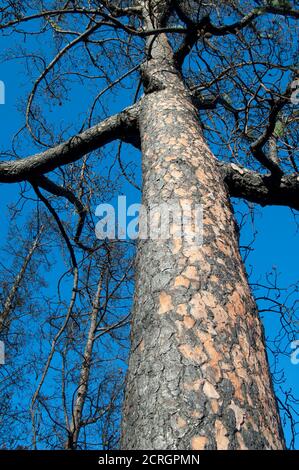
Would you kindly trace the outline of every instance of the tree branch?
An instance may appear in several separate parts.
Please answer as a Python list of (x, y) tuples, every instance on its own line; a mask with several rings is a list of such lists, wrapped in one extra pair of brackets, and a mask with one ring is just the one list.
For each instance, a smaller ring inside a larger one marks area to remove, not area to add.
[(135, 16), (141, 17), (142, 15), (142, 6), (137, 4), (135, 5), (124, 7), (118, 6), (111, 3), (106, 0), (102, 0), (100, 3), (108, 9), (110, 13), (114, 15), (116, 17), (131, 16)]
[(292, 91), (291, 84), (289, 84), (284, 94), (276, 100), (273, 100), (269, 114), (267, 126), (266, 126), (264, 131), (256, 141), (251, 144), (250, 149), (254, 157), (266, 168), (274, 175), (280, 177), (283, 173), (283, 172), (278, 163), (277, 160), (272, 158), (271, 154), (267, 155), (266, 154), (263, 149), (264, 146), (269, 140), (273, 134), (279, 114), (282, 110), (285, 105), (289, 102), (291, 91)]
[[(176, 12), (181, 21), (187, 26), (186, 35), (178, 50), (176, 51), (175, 56), (176, 62), (178, 66), (182, 65), (184, 60), (196, 43), (199, 37), (207, 33), (216, 36), (224, 36), (228, 34), (235, 34), (239, 31), (252, 24), (254, 20), (264, 14), (273, 14), (291, 17), (299, 19), (299, 10), (285, 7), (264, 6), (264, 7), (255, 8), (249, 13), (243, 16), (240, 20), (235, 22), (230, 25), (217, 26), (213, 25), (209, 16), (205, 16), (197, 23), (187, 16), (178, 1), (174, 1), (174, 4)], [(184, 32), (182, 30), (175, 32)]]
[(253, 9), (249, 14), (243, 16), (240, 20), (235, 22), (230, 25), (216, 26), (212, 24), (208, 16), (208, 23), (206, 27), (206, 32), (216, 36), (223, 36), (229, 34), (234, 34), (253, 23), (253, 21), (264, 14), (268, 13), (273, 14), (291, 17), (298, 19), (299, 17), (299, 11), (291, 8), (278, 8), (270, 6), (265, 6)]
[(222, 174), (229, 191), (230, 197), (242, 198), (248, 201), (259, 204), (262, 206), (271, 205), (275, 205), (286, 206), (292, 209), (299, 210), (299, 174), (295, 173), (283, 176), (279, 181), (270, 174), (265, 175), (233, 164), (218, 162)]
[(118, 139), (131, 144), (138, 148), (140, 147), (140, 141), (138, 131), (137, 119), (139, 104), (137, 104), (124, 110), (118, 114), (108, 118), (96, 125), (60, 144), (50, 149), (43, 152), (20, 160), (0, 163), (0, 183), (13, 183), (28, 180), (34, 181), (34, 178), (54, 170), (59, 167), (78, 160), (87, 154), (113, 141)]
[(85, 220), (87, 213), (87, 209), (78, 197), (68, 188), (64, 186), (60, 186), (42, 174), (36, 181), (37, 186), (56, 196), (63, 197), (69, 201), (75, 208), (79, 217), (78, 225), (77, 226), (74, 240), (78, 244), (82, 232)]

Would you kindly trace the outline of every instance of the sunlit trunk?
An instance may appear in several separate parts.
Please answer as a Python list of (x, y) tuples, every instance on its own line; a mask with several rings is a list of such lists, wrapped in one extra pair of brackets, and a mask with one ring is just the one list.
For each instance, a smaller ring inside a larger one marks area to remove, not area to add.
[(180, 204), (202, 204), (204, 225), (203, 243), (193, 242), (187, 237), (162, 240), (145, 239), (139, 242), (136, 264), (136, 281), (131, 338), (131, 352), (125, 392), (121, 445), (123, 449), (281, 449), (285, 446), (270, 377), (262, 328), (239, 251), (238, 236), (230, 201), (211, 152), (203, 139), (196, 111), (170, 59), (169, 48), (165, 37), (160, 35), (153, 57), (144, 70), (147, 95), (143, 103), (140, 118), (140, 126), (143, 160), (143, 204), (147, 207), (154, 204), (161, 205), (175, 200)]

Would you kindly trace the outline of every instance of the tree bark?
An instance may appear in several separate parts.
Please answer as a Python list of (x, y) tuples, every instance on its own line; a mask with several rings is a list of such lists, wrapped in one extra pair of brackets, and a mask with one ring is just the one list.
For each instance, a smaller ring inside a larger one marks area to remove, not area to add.
[(240, 255), (236, 225), (228, 194), (215, 158), (203, 139), (196, 110), (171, 60), (170, 48), (165, 36), (160, 35), (151, 51), (152, 57), (144, 71), (144, 81), (147, 94), (142, 103), (139, 120), (143, 160), (143, 204), (148, 208), (152, 205), (162, 205), (175, 199), (180, 205), (187, 203), (203, 205), (203, 244), (196, 244), (188, 238), (161, 240), (148, 239), (139, 241), (136, 262), (136, 281), (131, 336), (131, 352), (127, 377), (123, 413), (121, 447), (125, 449), (283, 449), (285, 444), (270, 376), (262, 327)]

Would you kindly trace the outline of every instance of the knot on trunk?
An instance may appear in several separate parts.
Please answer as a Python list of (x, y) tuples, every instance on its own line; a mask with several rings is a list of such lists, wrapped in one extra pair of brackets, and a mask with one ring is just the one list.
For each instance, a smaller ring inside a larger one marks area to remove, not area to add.
[(163, 74), (160, 70), (152, 68), (151, 68), (146, 64), (145, 64), (141, 66), (141, 76), (143, 84), (145, 94), (149, 94), (155, 92), (161, 91), (167, 88), (166, 87), (165, 81), (163, 78)]

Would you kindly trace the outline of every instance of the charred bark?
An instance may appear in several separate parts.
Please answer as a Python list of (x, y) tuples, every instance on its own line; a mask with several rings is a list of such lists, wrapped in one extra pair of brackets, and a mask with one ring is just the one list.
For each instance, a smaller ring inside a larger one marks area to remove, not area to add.
[(160, 35), (151, 49), (151, 59), (143, 72), (147, 79), (146, 83), (163, 84), (159, 87), (147, 87), (148, 94), (142, 102), (139, 119), (143, 160), (143, 204), (147, 207), (166, 204), (174, 200), (181, 206), (186, 203), (203, 205), (203, 244), (193, 243), (189, 238), (161, 240), (147, 239), (139, 242), (136, 264), (136, 280), (131, 339), (131, 352), (125, 394), (122, 428), (122, 449), (284, 449), (284, 443), (279, 416), (270, 376), (262, 327), (240, 255), (235, 221), (226, 186), (215, 158), (203, 139), (196, 110), (171, 59), (170, 49), (165, 36)]
[(186, 201), (203, 205), (204, 227), (204, 240), (201, 246), (189, 244), (187, 240), (143, 240), (138, 246), (136, 288), (132, 329), (132, 347), (127, 380), (122, 434), (123, 448), (145, 449), (280, 449), (284, 447), (279, 417), (270, 379), (262, 328), (240, 256), (234, 218), (228, 195), (215, 160), (202, 138), (195, 112), (187, 96), (172, 89), (150, 94), (144, 102), (140, 120), (143, 156), (143, 205), (162, 204), (174, 198), (181, 204)]

